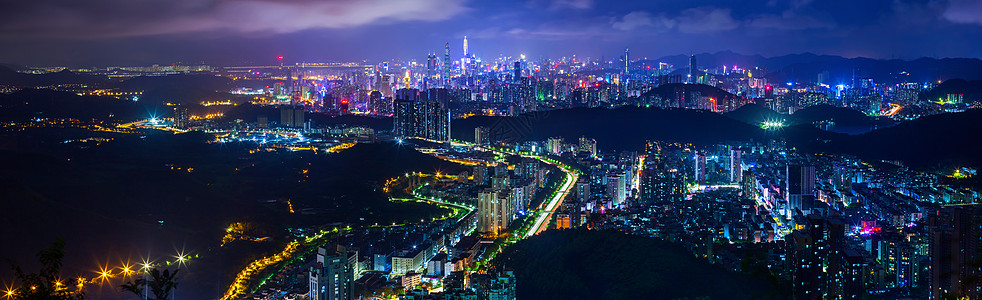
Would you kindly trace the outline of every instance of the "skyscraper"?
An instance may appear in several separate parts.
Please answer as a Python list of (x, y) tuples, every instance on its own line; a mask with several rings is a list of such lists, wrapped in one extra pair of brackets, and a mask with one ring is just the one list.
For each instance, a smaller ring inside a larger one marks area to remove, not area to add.
[(697, 151), (694, 156), (694, 181), (697, 183), (705, 183), (707, 178), (706, 170), (707, 160), (706, 155)]
[(579, 143), (578, 152), (588, 152), (591, 157), (596, 157), (597, 153), (596, 140), (584, 137), (579, 138)]
[(513, 79), (515, 82), (519, 82), (519, 80), (522, 76), (521, 63), (521, 61), (515, 61), (514, 64), (514, 72)]
[(468, 43), (467, 38), (468, 37), (464, 36), (463, 43), (463, 53), (465, 58), (468, 57), (469, 54), (468, 49)]
[(425, 88), (429, 88), (434, 83), (434, 79), (436, 75), (436, 68), (437, 58), (435, 54), (429, 54), (427, 57), (427, 70), (425, 82)]
[(451, 67), (450, 52), (450, 48), (449, 43), (445, 43), (445, 50), (443, 72), (443, 76), (442, 80), (445, 88), (449, 88), (450, 84), (450, 75)]
[(490, 143), (490, 129), (487, 127), (483, 126), (479, 126), (475, 128), (475, 144), (482, 145), (486, 145)]
[(281, 109), (281, 114), (280, 125), (284, 127), (303, 127), (305, 122), (305, 113), (303, 109), (298, 107), (285, 107)]
[(441, 141), (446, 141), (450, 139), (450, 111), (435, 99), (429, 99), (426, 92), (421, 94), (417, 89), (401, 89), (397, 91), (397, 95), (394, 107), (395, 109), (393, 121), (394, 125), (393, 132), (396, 137), (405, 138), (420, 138)]
[(982, 258), (982, 254), (979, 250), (982, 245), (982, 237), (980, 233), (982, 226), (982, 209), (977, 204), (960, 206), (946, 207), (928, 215), (929, 247), (929, 254), (931, 258), (930, 277), (931, 282), (929, 299), (952, 299), (964, 297), (968, 299), (980, 299), (979, 282), (973, 279), (982, 275), (978, 262)]
[(689, 70), (688, 79), (687, 83), (693, 83), (697, 80), (697, 76), (696, 72), (697, 68), (696, 62), (696, 58), (694, 54), (690, 56), (689, 63)]
[(795, 209), (800, 210), (806, 215), (815, 207), (815, 201), (814, 190), (816, 179), (815, 170), (815, 166), (806, 166), (798, 164), (788, 164), (786, 171), (785, 189), (787, 206), (787, 215), (791, 216)]
[(612, 202), (612, 206), (618, 206), (623, 204), (626, 200), (626, 176), (624, 172), (616, 172), (618, 173), (609, 174), (607, 178), (607, 184), (606, 189), (607, 196)]
[(369, 105), (370, 113), (376, 115), (387, 115), (391, 114), (392, 107), (392, 103), (390, 99), (384, 97), (380, 91), (376, 90), (372, 90), (369, 94)]
[(679, 171), (673, 170), (664, 171), (653, 169), (644, 169), (641, 175), (640, 198), (643, 203), (650, 204), (667, 201), (680, 201), (684, 196), (684, 179)]
[(730, 174), (729, 178), (731, 183), (739, 184), (742, 180), (742, 150), (732, 149), (730, 151), (730, 161), (729, 166)]
[(352, 253), (340, 249), (333, 251), (323, 248), (318, 248), (316, 264), (310, 269), (309, 292), (309, 299), (314, 300), (349, 300), (355, 298), (354, 291), (354, 275), (358, 257), (357, 252)]
[(174, 107), (174, 126), (178, 128), (185, 128), (189, 125), (190, 121), (190, 114), (188, 108), (184, 106), (179, 106)]
[(503, 193), (492, 189), (486, 189), (479, 193), (478, 202), (478, 231), (497, 234), (505, 231), (512, 217), (511, 201), (509, 201), (508, 192)]
[(627, 74), (627, 69), (631, 64), (631, 58), (628, 51), (629, 49), (624, 48), (624, 74)]

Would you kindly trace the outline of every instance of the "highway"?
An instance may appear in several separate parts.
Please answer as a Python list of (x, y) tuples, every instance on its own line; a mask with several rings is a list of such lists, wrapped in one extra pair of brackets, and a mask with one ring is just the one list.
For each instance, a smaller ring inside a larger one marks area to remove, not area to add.
[(536, 213), (534, 222), (530, 228), (520, 239), (527, 238), (546, 230), (553, 215), (562, 204), (565, 198), (572, 190), (579, 175), (568, 167), (554, 162), (541, 156), (501, 150), (487, 147), (476, 146), (470, 143), (453, 141), (452, 144), (474, 146), (480, 149), (490, 151), (501, 154), (518, 155), (536, 159), (542, 162), (556, 167), (565, 174), (564, 180), (560, 188), (551, 195), (548, 200), (543, 202)]
[(567, 195), (571, 192), (574, 185), (578, 178), (578, 174), (565, 167), (534, 156), (529, 156), (540, 160), (542, 162), (555, 166), (563, 172), (565, 173), (564, 181), (560, 188), (552, 195), (547, 203), (543, 203), (544, 207), (540, 207), (539, 212), (530, 230), (528, 230), (523, 238), (527, 238), (540, 232), (546, 230), (553, 213), (557, 210), (564, 200)]

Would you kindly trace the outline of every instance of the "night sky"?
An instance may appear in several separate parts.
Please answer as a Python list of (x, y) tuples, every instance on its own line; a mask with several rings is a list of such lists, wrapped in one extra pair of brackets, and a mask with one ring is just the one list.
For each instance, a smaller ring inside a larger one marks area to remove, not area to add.
[(283, 55), (286, 61), (332, 61), (412, 58), (423, 61), (428, 52), (442, 52), (443, 44), (450, 41), (455, 58), (461, 54), (461, 38), (467, 34), (472, 52), (486, 59), (507, 55), (525, 54), (534, 59), (567, 56), (614, 58), (629, 47), (634, 58), (731, 50), (738, 53), (771, 56), (805, 52), (878, 58), (955, 57), (982, 57), (982, 0), (838, 0), (752, 1), (696, 0), (608, 1), (582, 0), (248, 0), (0, 0), (0, 62), (18, 64), (115, 65), (187, 63), (232, 64), (243, 63), (272, 63), (274, 56)]

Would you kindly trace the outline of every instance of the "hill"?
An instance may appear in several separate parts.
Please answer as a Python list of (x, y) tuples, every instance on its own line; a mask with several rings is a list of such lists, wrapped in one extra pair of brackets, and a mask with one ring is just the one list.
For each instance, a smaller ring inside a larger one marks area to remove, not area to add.
[(766, 121), (787, 121), (787, 116), (779, 113), (755, 103), (750, 103), (742, 106), (737, 109), (723, 114), (725, 116), (744, 123), (752, 125), (758, 125)]
[(98, 119), (107, 121), (111, 120), (125, 122), (145, 118), (147, 113), (140, 103), (108, 97), (92, 96), (79, 96), (73, 93), (43, 89), (38, 90), (32, 89), (26, 89), (9, 94), (0, 94), (0, 120), (24, 121), (36, 118), (74, 118), (82, 120)]
[(951, 167), (968, 165), (975, 166), (982, 166), (982, 159), (979, 155), (982, 151), (982, 143), (977, 142), (982, 138), (982, 110), (975, 109), (959, 113), (950, 113), (924, 117), (902, 123), (892, 127), (875, 130), (865, 134), (853, 136), (841, 135), (831, 139), (828, 143), (818, 146), (813, 150), (848, 153), (871, 159), (901, 160), (916, 168), (944, 170)]
[(860, 126), (869, 125), (875, 123), (874, 119), (859, 111), (849, 108), (832, 106), (823, 103), (822, 105), (810, 106), (797, 111), (792, 114), (790, 119), (792, 125), (805, 124), (811, 124), (817, 122), (830, 121), (839, 125), (854, 126)]
[(41, 74), (30, 74), (17, 72), (13, 69), (7, 66), (0, 65), (0, 85), (24, 87), (36, 87), (67, 84), (103, 84), (109, 82), (107, 77), (77, 74), (68, 70), (64, 70), (57, 72)]
[[(728, 51), (696, 54), (697, 64), (700, 68), (720, 66), (724, 65), (731, 66), (757, 67), (761, 68), (760, 72), (773, 82), (789, 82), (816, 81), (818, 73), (828, 70), (830, 82), (851, 82), (854, 75), (860, 77), (871, 77), (885, 83), (918, 82), (964, 78), (970, 80), (982, 80), (982, 60), (973, 58), (921, 58), (910, 60), (893, 59), (889, 60), (858, 57), (854, 58), (806, 53), (769, 57), (739, 54)], [(648, 65), (656, 65), (659, 61), (682, 67), (688, 66), (689, 55), (673, 55), (643, 62)], [(755, 77), (758, 71), (754, 71)]]
[(552, 230), (521, 241), (507, 248), (501, 255), (498, 263), (515, 269), (518, 299), (672, 299), (705, 297), (711, 299), (761, 299), (778, 298), (777, 288), (767, 280), (729, 271), (694, 256), (679, 245), (658, 239), (628, 235), (616, 231)]
[(719, 88), (708, 85), (700, 84), (689, 84), (674, 83), (661, 85), (640, 95), (640, 98), (645, 98), (653, 96), (659, 96), (663, 99), (672, 99), (676, 98), (680, 91), (685, 93), (698, 92), (704, 96), (706, 96), (717, 99), (729, 99), (736, 98), (737, 96)]
[(946, 97), (949, 94), (963, 94), (963, 102), (968, 103), (976, 101), (982, 101), (982, 80), (975, 80), (969, 81), (962, 79), (953, 79), (944, 82), (919, 96), (921, 100), (929, 100), (933, 102), (936, 102), (940, 100), (947, 100)]
[(810, 125), (817, 122), (831, 121), (838, 125), (849, 126), (871, 126), (876, 124), (885, 125), (892, 122), (884, 122), (868, 116), (863, 113), (850, 108), (840, 107), (823, 104), (804, 108), (789, 115), (779, 113), (755, 103), (744, 105), (733, 111), (724, 113), (725, 116), (751, 125), (758, 125), (766, 121), (784, 121), (785, 125), (789, 126), (802, 125)]
[(639, 148), (645, 140), (659, 140), (685, 142), (705, 145), (728, 141), (759, 139), (764, 138), (764, 133), (758, 127), (740, 122), (709, 111), (678, 109), (644, 108), (627, 106), (614, 109), (594, 108), (580, 108), (529, 113), (511, 117), (496, 117), (478, 116), (452, 121), (452, 135), (455, 139), (466, 140), (474, 140), (474, 128), (481, 126), (489, 127), (493, 139), (510, 142), (536, 140), (541, 141), (551, 137), (563, 137), (569, 140), (584, 136), (596, 139), (601, 149), (610, 150), (627, 150)]

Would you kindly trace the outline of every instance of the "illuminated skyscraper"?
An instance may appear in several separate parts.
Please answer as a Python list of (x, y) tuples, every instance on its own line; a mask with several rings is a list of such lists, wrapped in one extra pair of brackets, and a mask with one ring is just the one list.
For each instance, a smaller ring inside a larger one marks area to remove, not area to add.
[(434, 99), (423, 99), (428, 96), (425, 92), (421, 94), (417, 89), (401, 89), (397, 91), (397, 96), (394, 105), (395, 110), (393, 119), (394, 125), (393, 132), (395, 136), (402, 138), (408, 138), (413, 137), (441, 141), (447, 141), (450, 137), (450, 116), (449, 111), (440, 103)]
[(597, 144), (596, 140), (584, 137), (579, 138), (579, 143), (578, 152), (588, 152), (591, 157), (596, 157), (597, 153)]
[(697, 78), (696, 69), (697, 71), (696, 57), (693, 55), (691, 55), (689, 61), (689, 71), (687, 83), (695, 83), (695, 82)]
[(442, 79), (444, 83), (443, 84), (445, 88), (449, 88), (450, 84), (450, 75), (451, 67), (450, 52), (450, 48), (449, 43), (445, 43), (445, 50), (443, 72), (443, 77)]
[(973, 281), (982, 275), (982, 271), (977, 264), (982, 255), (978, 250), (982, 245), (982, 236), (980, 232), (982, 225), (982, 209), (977, 205), (964, 205), (960, 206), (945, 207), (928, 214), (929, 246), (929, 254), (931, 258), (930, 277), (931, 281), (929, 299), (978, 299), (982, 294), (980, 290), (978, 281)]
[(185, 128), (189, 125), (190, 121), (190, 114), (188, 108), (183, 106), (176, 106), (174, 109), (174, 126), (178, 128)]
[(463, 51), (464, 57), (468, 57), (469, 53), (468, 50), (468, 45), (467, 38), (468, 37), (464, 36), (463, 43)]
[(795, 209), (799, 209), (806, 215), (814, 208), (815, 197), (814, 193), (816, 180), (815, 167), (793, 164), (787, 164), (785, 185), (786, 199), (788, 206), (788, 213), (789, 217)]
[(740, 183), (742, 180), (742, 150), (732, 149), (730, 152), (730, 183)]
[(479, 145), (486, 145), (490, 143), (490, 128), (482, 126), (479, 126), (475, 128), (475, 143)]
[(317, 260), (315, 265), (310, 269), (309, 292), (309, 299), (314, 300), (343, 300), (355, 298), (354, 291), (354, 279), (355, 270), (358, 258), (357, 252), (335, 251), (330, 251), (324, 248), (319, 248), (317, 254)]
[(281, 108), (281, 114), (280, 125), (283, 127), (303, 127), (305, 122), (305, 112), (303, 108), (290, 106)]
[(707, 178), (706, 169), (707, 160), (706, 155), (702, 153), (696, 152), (694, 156), (694, 162), (695, 160), (694, 169), (694, 181), (697, 183), (705, 183)]
[(437, 58), (435, 54), (429, 54), (427, 57), (427, 70), (426, 77), (424, 83), (424, 88), (429, 88), (434, 82), (434, 78), (436, 74), (436, 70)]
[(387, 115), (391, 114), (392, 107), (392, 103), (390, 98), (384, 97), (380, 91), (374, 90), (369, 93), (369, 109), (371, 114), (378, 115)]
[(522, 76), (521, 63), (521, 61), (515, 61), (514, 64), (514, 72), (513, 79), (515, 82), (519, 82), (519, 80)]
[(626, 174), (623, 172), (616, 172), (618, 173), (609, 174), (607, 177), (606, 195), (612, 202), (612, 206), (616, 207), (622, 204), (626, 201)]
[(624, 74), (627, 74), (627, 69), (628, 67), (631, 63), (631, 58), (628, 51), (630, 49), (624, 49)]
[(478, 214), (479, 214), (477, 230), (481, 232), (488, 232), (494, 234), (502, 233), (506, 230), (513, 215), (509, 199), (507, 192), (501, 193), (493, 189), (487, 189), (479, 193), (478, 202)]

